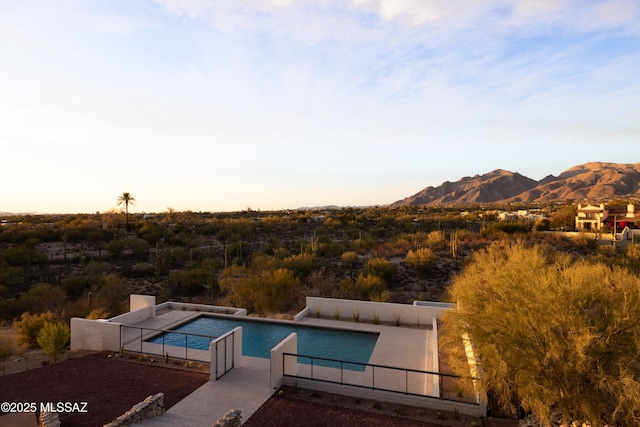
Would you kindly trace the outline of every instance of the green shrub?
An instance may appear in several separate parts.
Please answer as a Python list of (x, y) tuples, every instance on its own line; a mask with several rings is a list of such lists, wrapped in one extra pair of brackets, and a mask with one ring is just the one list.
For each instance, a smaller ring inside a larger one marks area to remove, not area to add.
[(58, 355), (68, 346), (70, 339), (70, 328), (66, 323), (59, 321), (54, 323), (45, 321), (37, 336), (37, 342), (43, 350), (45, 354), (50, 357), (55, 361), (56, 361)]

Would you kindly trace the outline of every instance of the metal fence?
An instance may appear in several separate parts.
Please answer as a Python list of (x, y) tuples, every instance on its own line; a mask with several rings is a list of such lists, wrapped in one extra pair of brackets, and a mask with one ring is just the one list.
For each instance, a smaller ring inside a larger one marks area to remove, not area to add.
[(158, 355), (189, 360), (193, 360), (210, 361), (209, 348), (210, 342), (219, 337), (208, 335), (133, 326), (121, 325), (120, 332), (120, 347), (123, 351), (146, 354)]
[(480, 401), (474, 385), (476, 378), (468, 377), (462, 377), (450, 374), (364, 363), (355, 362), (289, 353), (283, 353), (283, 373), (284, 377), (303, 379), (364, 388), (408, 395), (479, 405)]

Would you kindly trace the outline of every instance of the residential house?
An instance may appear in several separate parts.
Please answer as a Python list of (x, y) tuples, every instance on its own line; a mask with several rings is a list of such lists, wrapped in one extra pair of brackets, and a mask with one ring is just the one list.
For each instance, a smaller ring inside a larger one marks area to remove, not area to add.
[(599, 231), (605, 228), (611, 229), (615, 228), (617, 232), (627, 227), (632, 228), (636, 227), (635, 204), (629, 204), (626, 206), (616, 206), (601, 204), (597, 205), (599, 206), (588, 204), (586, 206), (578, 205), (575, 221), (576, 229), (581, 230)]

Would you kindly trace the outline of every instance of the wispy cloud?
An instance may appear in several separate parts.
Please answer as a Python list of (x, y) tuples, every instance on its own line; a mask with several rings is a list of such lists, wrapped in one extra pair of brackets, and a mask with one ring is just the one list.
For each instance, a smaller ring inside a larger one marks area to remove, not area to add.
[[(187, 202), (187, 194), (205, 192), (220, 201), (232, 198), (223, 189), (232, 187), (236, 209), (255, 204), (250, 199), (270, 201), (295, 193), (296, 201), (317, 194), (363, 204), (391, 202), (408, 194), (379, 194), (379, 200), (362, 201), (342, 188), (374, 195), (376, 190), (364, 190), (367, 181), (387, 190), (433, 184), (500, 167), (528, 172), (523, 166), (538, 164), (549, 173), (558, 173), (552, 162), (571, 166), (589, 153), (575, 151), (575, 144), (603, 144), (626, 147), (640, 135), (637, 123), (640, 89), (635, 70), (640, 69), (640, 11), (635, 0), (519, 0), (156, 0), (121, 2), (99, 1), (91, 2), (41, 1), (37, 9), (29, 2), (0, 2), (0, 54), (5, 59), (0, 70), (0, 143), (6, 155), (22, 160), (29, 152), (42, 175), (59, 174), (65, 181), (73, 178), (73, 161), (85, 160), (80, 172), (115, 176), (113, 185), (121, 185), (127, 176), (151, 194), (161, 195), (149, 179), (171, 192), (181, 186), (192, 190), (175, 193), (186, 199), (183, 206), (164, 200), (157, 208), (200, 208)], [(513, 145), (559, 150), (563, 155), (538, 157), (513, 155)], [(19, 162), (9, 172), (31, 189), (39, 185)], [(290, 207), (298, 204), (290, 198), (275, 207)], [(70, 172), (61, 173), (54, 165), (64, 164)], [(335, 200), (318, 200), (319, 204), (339, 203)], [(296, 181), (295, 192), (286, 186)], [(146, 198), (127, 186), (142, 201)]]

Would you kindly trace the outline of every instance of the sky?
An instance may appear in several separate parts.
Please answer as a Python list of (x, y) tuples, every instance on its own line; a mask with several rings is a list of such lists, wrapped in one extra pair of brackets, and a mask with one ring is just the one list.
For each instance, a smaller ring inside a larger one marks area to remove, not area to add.
[(276, 210), (328, 205), (351, 206), (387, 205), (429, 187), (501, 168), (538, 180), (589, 161), (640, 163), (640, 0), (4, 0), (0, 4), (0, 212), (90, 213), (114, 210), (119, 195), (129, 191), (138, 201), (129, 212), (200, 211)]

